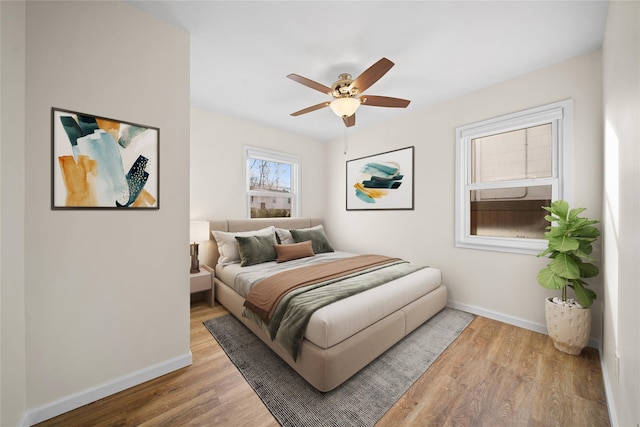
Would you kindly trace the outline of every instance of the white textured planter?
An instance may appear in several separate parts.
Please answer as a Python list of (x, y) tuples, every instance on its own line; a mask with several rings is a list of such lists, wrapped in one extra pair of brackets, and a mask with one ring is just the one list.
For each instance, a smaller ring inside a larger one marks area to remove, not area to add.
[(545, 310), (548, 333), (552, 340), (556, 349), (572, 355), (579, 355), (584, 347), (586, 347), (589, 341), (591, 325), (591, 308), (575, 308), (562, 306), (552, 302), (550, 297), (545, 300)]

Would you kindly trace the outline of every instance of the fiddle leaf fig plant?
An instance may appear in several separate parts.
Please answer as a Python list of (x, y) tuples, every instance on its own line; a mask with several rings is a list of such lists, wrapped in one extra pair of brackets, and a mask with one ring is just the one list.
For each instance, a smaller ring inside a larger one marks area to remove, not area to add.
[(567, 301), (567, 287), (572, 288), (580, 305), (586, 308), (591, 306), (597, 297), (595, 293), (583, 279), (598, 276), (599, 268), (594, 264), (595, 260), (590, 256), (593, 250), (592, 244), (600, 235), (598, 228), (594, 227), (599, 221), (578, 216), (587, 209), (583, 208), (570, 209), (568, 203), (562, 199), (554, 202), (548, 207), (542, 207), (551, 214), (544, 217), (552, 224), (546, 227), (544, 237), (548, 243), (547, 249), (537, 255), (539, 257), (546, 256), (551, 259), (547, 266), (538, 273), (537, 280), (540, 285), (549, 289), (557, 289), (562, 291), (562, 301)]

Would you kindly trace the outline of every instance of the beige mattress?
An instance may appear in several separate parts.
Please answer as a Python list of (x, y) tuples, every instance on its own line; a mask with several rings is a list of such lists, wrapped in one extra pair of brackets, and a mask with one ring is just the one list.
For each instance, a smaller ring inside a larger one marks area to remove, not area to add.
[[(319, 347), (325, 349), (335, 345), (347, 339), (363, 329), (389, 315), (439, 287), (441, 283), (441, 271), (433, 268), (426, 268), (386, 284), (374, 288), (362, 293), (331, 304), (318, 310), (311, 316), (304, 338)], [(248, 268), (234, 264), (226, 266), (217, 265), (215, 271), (217, 277), (226, 284), (233, 284), (237, 275)], [(262, 268), (267, 268), (276, 262), (270, 262), (249, 267), (257, 272)], [(322, 253), (315, 256), (322, 262)], [(341, 252), (345, 256), (352, 256), (352, 254)]]
[[(446, 288), (441, 284), (441, 270), (428, 267), (362, 293), (331, 304), (318, 310), (311, 316), (297, 361), (295, 361), (254, 322), (242, 316), (244, 297), (233, 289), (235, 277), (242, 268), (260, 270), (261, 266), (241, 267), (237, 264), (224, 266), (216, 265), (215, 272), (216, 299), (249, 328), (286, 362), (313, 386), (321, 391), (328, 391), (338, 386), (435, 314), (445, 307), (447, 299)], [(212, 230), (233, 231), (256, 230), (270, 224), (265, 220), (236, 220), (230, 223), (237, 226), (229, 228), (229, 221), (211, 221)], [(318, 224), (322, 221), (302, 218), (288, 219), (279, 218), (276, 226), (282, 228), (305, 228)]]

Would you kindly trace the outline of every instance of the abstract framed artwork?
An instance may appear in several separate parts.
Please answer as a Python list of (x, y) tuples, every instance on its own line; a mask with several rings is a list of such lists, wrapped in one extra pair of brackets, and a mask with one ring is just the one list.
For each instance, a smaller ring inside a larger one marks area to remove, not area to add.
[(159, 128), (71, 111), (52, 108), (52, 209), (117, 209), (121, 210), (144, 209), (159, 209)]
[(414, 147), (412, 146), (352, 160), (346, 161), (346, 210), (414, 210)]

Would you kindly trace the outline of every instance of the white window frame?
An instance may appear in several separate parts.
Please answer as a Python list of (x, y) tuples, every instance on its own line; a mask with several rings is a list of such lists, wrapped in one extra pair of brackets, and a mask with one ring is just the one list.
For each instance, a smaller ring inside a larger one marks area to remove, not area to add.
[[(246, 217), (251, 219), (251, 196), (291, 197), (291, 217), (297, 217), (300, 215), (299, 200), (299, 187), (300, 157), (290, 154), (268, 149), (250, 146), (243, 146), (244, 156), (244, 180), (245, 206), (244, 208)], [(258, 191), (249, 189), (250, 183), (250, 174), (249, 159), (257, 159), (255, 158), (280, 163), (288, 163), (291, 167), (291, 193), (270, 192), (263, 190)]]
[[(455, 247), (529, 254), (536, 255), (547, 247), (546, 240), (483, 236), (471, 235), (470, 230), (471, 206), (470, 195), (473, 190), (548, 185), (552, 186), (552, 200), (564, 199), (571, 203), (572, 195), (572, 180), (573, 110), (573, 100), (570, 99), (502, 116), (456, 128), (456, 174), (455, 197)], [(471, 173), (471, 143), (473, 139), (540, 125), (552, 123), (552, 176), (548, 178), (527, 179), (497, 182), (473, 183)]]

